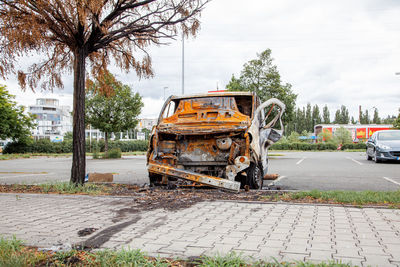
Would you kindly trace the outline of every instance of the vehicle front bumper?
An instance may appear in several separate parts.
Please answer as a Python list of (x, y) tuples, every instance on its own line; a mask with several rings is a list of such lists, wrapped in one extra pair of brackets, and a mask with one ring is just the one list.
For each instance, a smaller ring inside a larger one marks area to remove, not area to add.
[(173, 177), (180, 178), (199, 183), (211, 186), (213, 187), (225, 189), (229, 191), (238, 192), (240, 191), (240, 182), (232, 181), (227, 179), (211, 176), (205, 175), (182, 169), (175, 168), (169, 165), (163, 165), (155, 163), (150, 162), (148, 165), (148, 171), (150, 172)]
[(400, 161), (400, 150), (394, 150), (396, 151), (390, 150), (376, 150), (376, 156), (378, 159), (385, 160), (393, 160)]

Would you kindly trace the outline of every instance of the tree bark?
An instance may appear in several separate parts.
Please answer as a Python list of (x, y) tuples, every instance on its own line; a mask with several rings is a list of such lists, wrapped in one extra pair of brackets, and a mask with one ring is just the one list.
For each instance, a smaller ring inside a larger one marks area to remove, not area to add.
[(85, 174), (86, 161), (85, 154), (85, 67), (86, 53), (85, 48), (79, 46), (74, 52), (74, 87), (73, 110), (73, 152), (71, 174), (71, 183), (78, 184), (84, 184)]
[(108, 157), (108, 132), (105, 132), (105, 156)]

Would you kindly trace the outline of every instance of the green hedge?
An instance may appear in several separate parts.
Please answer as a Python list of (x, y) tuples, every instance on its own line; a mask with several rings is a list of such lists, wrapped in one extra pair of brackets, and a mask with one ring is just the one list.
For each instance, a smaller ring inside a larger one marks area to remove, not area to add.
[[(29, 144), (17, 142), (8, 143), (3, 152), (4, 154), (23, 153), (72, 153), (72, 140), (67, 140), (58, 143), (54, 143), (47, 139), (42, 139), (37, 141), (33, 141)], [(140, 151), (147, 151), (148, 145), (148, 141), (142, 140), (135, 140), (133, 141), (109, 141), (109, 150), (114, 149), (119, 149), (123, 152)], [(89, 141), (86, 141), (86, 152), (97, 150), (104, 153), (104, 140), (98, 141), (100, 142), (92, 141), (90, 145)]]
[[(26, 144), (17, 142), (8, 143), (3, 152), (4, 154), (21, 153), (72, 153), (72, 140), (67, 140), (58, 143), (54, 143), (47, 139), (41, 139), (43, 140), (34, 141), (30, 144)], [(332, 143), (312, 143), (296, 142), (292, 143), (288, 142), (279, 142), (272, 145), (270, 149), (277, 150), (333, 150), (337, 150), (337, 145)], [(142, 140), (135, 140), (133, 141), (109, 141), (109, 150), (114, 149), (119, 149), (123, 152), (140, 151), (147, 151), (148, 145), (148, 141)], [(100, 152), (104, 152), (104, 141), (100, 140), (99, 142), (93, 141), (90, 143), (86, 140), (86, 152), (93, 152), (96, 150)], [(367, 146), (363, 143), (351, 143), (342, 145), (342, 150), (351, 149), (365, 149)]]
[[(306, 143), (296, 142), (292, 143), (286, 142), (280, 142), (273, 144), (270, 149), (275, 150), (306, 150), (304, 151), (311, 150), (337, 150), (337, 145), (332, 143)], [(344, 144), (341, 149), (341, 150), (352, 149), (365, 149), (366, 145), (363, 143), (351, 143), (347, 144)]]

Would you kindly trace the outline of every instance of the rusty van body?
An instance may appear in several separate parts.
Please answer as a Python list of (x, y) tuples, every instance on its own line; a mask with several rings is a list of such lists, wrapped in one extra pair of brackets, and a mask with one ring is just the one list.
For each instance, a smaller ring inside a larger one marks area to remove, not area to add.
[(232, 191), (237, 191), (247, 185), (252, 189), (262, 189), (263, 179), (268, 170), (267, 148), (282, 137), (283, 129), (281, 118), (286, 106), (277, 99), (272, 98), (262, 104), (256, 94), (249, 92), (224, 92), (217, 93), (187, 96), (172, 96), (167, 99), (160, 113), (157, 125), (152, 130), (147, 157), (147, 166), (151, 184), (166, 184), (170, 181), (184, 180), (192, 184), (203, 184)]

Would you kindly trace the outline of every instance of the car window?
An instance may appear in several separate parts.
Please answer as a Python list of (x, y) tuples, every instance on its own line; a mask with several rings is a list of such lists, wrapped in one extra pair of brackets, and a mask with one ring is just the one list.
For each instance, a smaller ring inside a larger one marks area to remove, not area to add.
[(381, 141), (398, 140), (400, 140), (400, 131), (383, 131), (378, 134), (378, 138), (377, 139)]
[(173, 115), (175, 111), (175, 103), (174, 101), (170, 101), (166, 108), (165, 109), (163, 114), (163, 118), (165, 118), (169, 117)]

